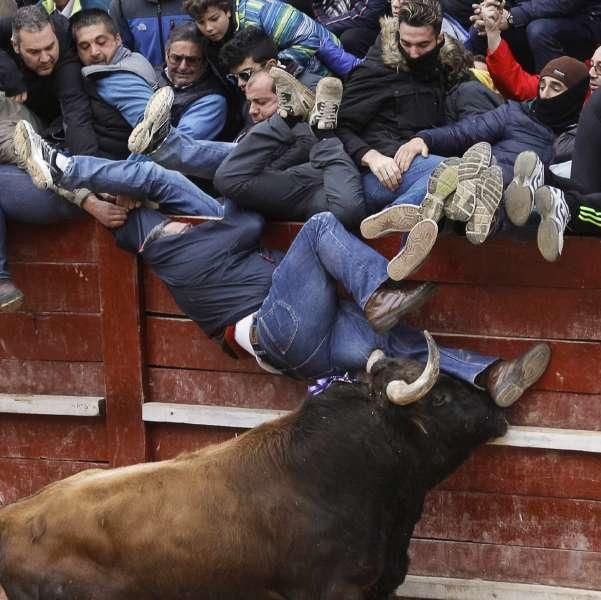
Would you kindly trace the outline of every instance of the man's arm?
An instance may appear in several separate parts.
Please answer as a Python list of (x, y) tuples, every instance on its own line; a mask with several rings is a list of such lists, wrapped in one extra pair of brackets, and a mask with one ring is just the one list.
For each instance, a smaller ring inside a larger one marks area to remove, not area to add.
[(211, 94), (197, 100), (188, 107), (181, 117), (177, 126), (178, 130), (196, 140), (212, 140), (216, 138), (222, 130), (225, 125), (227, 116), (227, 103), (224, 96), (217, 94)]
[(133, 129), (142, 118), (147, 104), (153, 93), (153, 89), (145, 80), (138, 76), (128, 72), (116, 72), (101, 78), (97, 82), (97, 90), (99, 95), (110, 105), (116, 108)]

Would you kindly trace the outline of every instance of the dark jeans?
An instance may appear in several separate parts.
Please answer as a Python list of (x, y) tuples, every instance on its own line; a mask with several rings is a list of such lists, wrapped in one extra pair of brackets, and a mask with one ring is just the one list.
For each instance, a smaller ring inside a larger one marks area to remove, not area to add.
[(240, 206), (260, 213), (269, 218), (279, 220), (305, 220), (315, 214), (326, 211), (333, 213), (348, 228), (357, 227), (366, 214), (365, 203), (360, 173), (338, 139), (334, 137), (319, 141), (314, 137), (307, 123), (298, 123), (292, 129), (277, 113), (266, 121), (256, 124), (222, 162), (215, 175), (214, 184), (222, 195), (233, 200)]
[(580, 116), (572, 159), (571, 180), (572, 187), (585, 194), (601, 192), (601, 170), (600, 166), (601, 148), (601, 92), (596, 91), (585, 104)]
[(6, 240), (7, 220), (11, 220), (34, 224), (49, 224), (80, 217), (86, 214), (79, 207), (70, 203), (54, 193), (37, 189), (33, 184), (30, 175), (13, 165), (0, 164), (0, 279), (10, 278), (6, 257)]

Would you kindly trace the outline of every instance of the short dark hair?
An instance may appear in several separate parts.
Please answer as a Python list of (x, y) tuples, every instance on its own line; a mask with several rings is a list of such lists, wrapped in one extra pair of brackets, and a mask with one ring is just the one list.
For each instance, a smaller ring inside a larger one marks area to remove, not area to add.
[(108, 33), (114, 36), (119, 35), (119, 29), (116, 23), (110, 15), (104, 10), (95, 8), (83, 10), (77, 13), (70, 18), (70, 26), (71, 34), (74, 40), (77, 31), (83, 28), (100, 24), (104, 24)]
[(225, 12), (228, 11), (233, 12), (232, 2), (229, 0), (184, 0), (182, 7), (195, 19), (200, 19), (209, 8), (214, 7), (221, 9)]
[(244, 62), (247, 57), (258, 63), (264, 63), (277, 57), (277, 48), (272, 39), (261, 30), (254, 26), (250, 26), (237, 32), (232, 39), (227, 42), (221, 49), (219, 55), (219, 59), (224, 68), (229, 71)]
[(166, 43), (166, 49), (168, 50), (173, 43), (184, 41), (193, 43), (199, 46), (203, 51), (204, 56), (204, 49), (205, 41), (194, 23), (188, 22), (173, 28), (170, 33)]
[(436, 34), (440, 34), (442, 28), (443, 16), (442, 6), (438, 0), (409, 0), (408, 2), (404, 2), (401, 6), (398, 18), (399, 24), (404, 23), (410, 26), (417, 27), (431, 26)]
[(42, 6), (36, 5), (22, 7), (18, 9), (12, 21), (12, 39), (17, 43), (19, 40), (20, 31), (25, 30), (31, 32), (36, 32), (40, 31), (50, 24), (54, 31), (54, 27), (48, 13)]

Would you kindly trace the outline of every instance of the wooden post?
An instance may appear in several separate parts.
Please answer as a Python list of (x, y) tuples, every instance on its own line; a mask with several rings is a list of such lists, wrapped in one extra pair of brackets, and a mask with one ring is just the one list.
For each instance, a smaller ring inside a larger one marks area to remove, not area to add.
[(137, 258), (117, 248), (114, 237), (99, 224), (95, 230), (99, 253), (99, 284), (101, 308), (102, 353), (105, 373), (106, 421), (109, 459), (111, 466), (120, 466), (145, 461), (147, 457), (145, 430), (142, 418), (142, 407), (144, 400), (144, 368), (142, 338), (141, 282), (139, 265)]

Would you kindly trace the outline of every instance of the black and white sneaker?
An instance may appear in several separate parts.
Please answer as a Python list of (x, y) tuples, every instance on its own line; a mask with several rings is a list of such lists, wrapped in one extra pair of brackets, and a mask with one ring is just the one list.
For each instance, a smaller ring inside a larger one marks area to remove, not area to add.
[(562, 191), (556, 188), (548, 186), (543, 186), (536, 190), (534, 197), (536, 209), (541, 218), (537, 234), (537, 243), (539, 251), (545, 260), (552, 262), (556, 261), (562, 253), (565, 229), (570, 220), (570, 211)]
[(540, 159), (536, 153), (532, 151), (524, 151), (518, 155), (514, 164), (514, 176), (512, 181), (507, 188), (505, 194), (505, 207), (508, 218), (515, 226), (523, 226), (527, 221), (531, 213), (534, 206), (534, 197), (536, 190), (544, 185), (544, 168)]
[(56, 182), (62, 174), (56, 165), (57, 150), (53, 148), (36, 132), (29, 122), (22, 120), (16, 124), (13, 141), (15, 152), (20, 163), (25, 165), (25, 168), (31, 177), (34, 184), (41, 189), (53, 188)]
[(128, 147), (130, 152), (140, 154), (149, 154), (158, 149), (167, 137), (171, 128), (171, 109), (174, 98), (174, 94), (173, 90), (170, 86), (166, 86), (159, 89), (149, 100), (145, 110), (143, 119), (133, 130), (128, 139)]
[(309, 124), (319, 130), (334, 130), (337, 126), (337, 117), (342, 97), (343, 89), (342, 83), (339, 79), (332, 77), (323, 77), (318, 83), (316, 89), (315, 102), (309, 116)]

